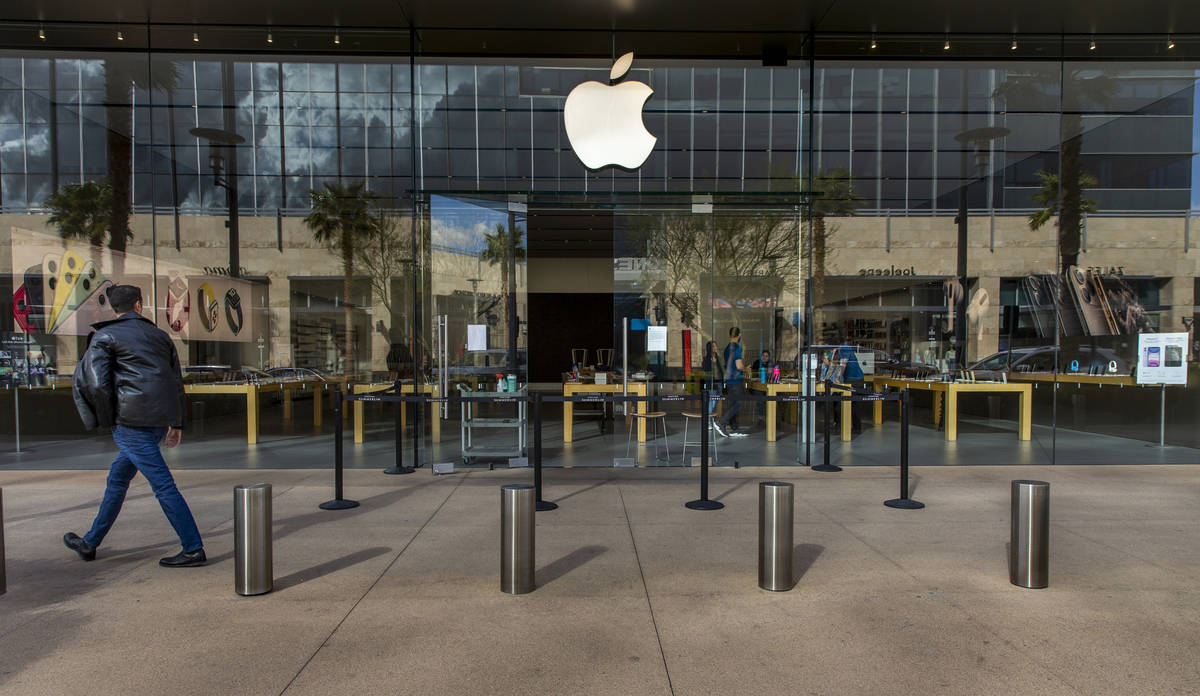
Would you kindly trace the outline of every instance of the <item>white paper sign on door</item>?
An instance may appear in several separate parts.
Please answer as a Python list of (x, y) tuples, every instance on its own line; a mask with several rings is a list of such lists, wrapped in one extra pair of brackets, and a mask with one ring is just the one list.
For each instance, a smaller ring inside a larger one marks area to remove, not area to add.
[(1188, 333), (1142, 333), (1139, 334), (1136, 376), (1138, 384), (1160, 384), (1187, 385), (1187, 359)]
[(478, 351), (487, 350), (487, 342), (486, 325), (468, 325), (468, 341), (467, 350), (474, 351)]
[(647, 328), (647, 352), (653, 352), (657, 351), (664, 352), (667, 350), (667, 327), (659, 327), (651, 326)]

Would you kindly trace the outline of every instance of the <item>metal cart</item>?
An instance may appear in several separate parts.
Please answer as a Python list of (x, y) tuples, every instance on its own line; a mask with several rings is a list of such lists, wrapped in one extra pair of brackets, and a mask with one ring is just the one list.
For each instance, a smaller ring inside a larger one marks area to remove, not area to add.
[[(527, 403), (522, 400), (507, 405), (516, 407), (515, 417), (478, 417), (475, 412), (482, 402), (461, 402), (461, 431), (462, 457), (464, 464), (471, 464), (473, 460), (483, 458), (503, 458), (526, 456), (526, 435)], [(515, 442), (510, 445), (491, 443), (484, 445), (477, 445), (474, 441), (474, 429), (515, 429)], [(499, 396), (523, 397), (527, 395), (527, 386), (513, 392), (473, 391), (460, 384), (457, 387), (463, 397), (476, 397)]]

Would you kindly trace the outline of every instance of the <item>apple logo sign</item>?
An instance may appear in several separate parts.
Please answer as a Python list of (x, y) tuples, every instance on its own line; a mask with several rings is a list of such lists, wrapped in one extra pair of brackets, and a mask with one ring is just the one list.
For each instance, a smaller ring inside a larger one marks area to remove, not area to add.
[[(587, 81), (576, 86), (567, 97), (564, 107), (564, 122), (569, 141), (575, 153), (588, 169), (597, 169), (609, 165), (616, 165), (629, 169), (637, 169), (647, 158), (658, 139), (647, 131), (642, 121), (642, 108), (654, 91), (647, 85), (637, 81), (606, 85), (596, 81)], [(632, 65), (634, 55), (631, 51), (616, 60), (610, 72), (610, 81), (614, 82), (626, 74)]]

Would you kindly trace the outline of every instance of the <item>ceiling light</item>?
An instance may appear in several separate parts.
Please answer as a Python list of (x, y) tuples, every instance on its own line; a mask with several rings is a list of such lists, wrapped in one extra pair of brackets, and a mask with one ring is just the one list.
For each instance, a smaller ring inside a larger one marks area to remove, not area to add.
[(46, 40), (46, 36), (43, 28), (39, 28), (38, 34), (38, 38), (43, 41), (45, 41)]
[(272, 33), (268, 32), (266, 39), (267, 44), (272, 44), (273, 42), (273, 38)]
[(870, 47), (870, 49), (874, 50), (877, 49), (877, 42), (875, 37), (873, 33), (871, 40)]
[(1175, 44), (1173, 40), (1168, 35), (1167, 46), (1167, 50), (1171, 50), (1175, 48)]
[(117, 33), (117, 37), (116, 37), (118, 41), (123, 41), (124, 39), (123, 32), (119, 31)]
[(943, 46), (943, 50), (947, 50), (947, 51), (951, 49), (951, 45), (950, 41), (947, 36), (947, 38), (945, 41)]
[(192, 40), (193, 42), (198, 43), (199, 41), (198, 34), (194, 32), (192, 36)]
[(1010, 50), (1014, 50), (1014, 51), (1018, 49), (1018, 43), (1014, 35), (1011, 43)]
[(340, 35), (336, 33), (332, 42), (336, 45), (340, 45)]
[(1089, 46), (1089, 50), (1093, 50), (1092, 51), (1096, 50), (1096, 43), (1094, 39), (1092, 39)]

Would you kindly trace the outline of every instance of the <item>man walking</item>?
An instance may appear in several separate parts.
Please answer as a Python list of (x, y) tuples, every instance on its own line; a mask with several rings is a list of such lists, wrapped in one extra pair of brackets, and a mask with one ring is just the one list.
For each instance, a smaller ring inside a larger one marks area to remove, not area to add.
[(746, 437), (747, 434), (737, 429), (733, 424), (736, 417), (742, 405), (742, 398), (744, 394), (744, 369), (740, 329), (735, 326), (729, 330), (730, 341), (724, 349), (725, 379), (726, 395), (728, 406), (720, 419), (712, 425), (719, 435), (729, 437)]
[(118, 285), (107, 289), (108, 302), (118, 317), (94, 324), (89, 344), (74, 373), (73, 385), (76, 407), (88, 431), (100, 427), (112, 427), (112, 436), (120, 451), (109, 472), (106, 490), (91, 530), (82, 538), (70, 531), (63, 537), (64, 544), (86, 561), (94, 560), (99, 546), (117, 518), (132, 478), (140, 471), (145, 476), (162, 509), (181, 541), (182, 552), (159, 560), (163, 567), (192, 567), (205, 565), (206, 557), (196, 523), (159, 450), (160, 441), (170, 448), (180, 444), (184, 396), (182, 376), (177, 353), (168, 335), (142, 316), (141, 289), (130, 285)]

